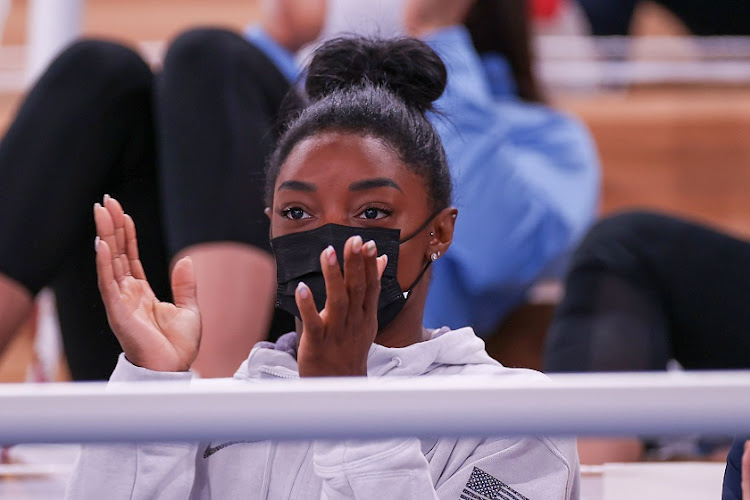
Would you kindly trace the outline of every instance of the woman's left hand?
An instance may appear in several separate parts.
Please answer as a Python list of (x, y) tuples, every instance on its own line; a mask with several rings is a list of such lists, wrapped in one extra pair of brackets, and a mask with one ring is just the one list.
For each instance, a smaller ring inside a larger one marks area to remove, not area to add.
[(380, 291), (380, 277), (387, 264), (387, 255), (377, 257), (377, 250), (374, 240), (363, 244), (362, 237), (356, 236), (347, 240), (344, 249), (344, 271), (342, 275), (335, 250), (330, 246), (321, 253), (320, 259), (326, 286), (327, 297), (324, 309), (318, 314), (310, 289), (301, 282), (296, 291), (296, 300), (304, 327), (299, 342), (298, 357), (299, 372), (302, 377), (325, 376), (367, 376), (367, 357), (378, 330), (377, 310)]

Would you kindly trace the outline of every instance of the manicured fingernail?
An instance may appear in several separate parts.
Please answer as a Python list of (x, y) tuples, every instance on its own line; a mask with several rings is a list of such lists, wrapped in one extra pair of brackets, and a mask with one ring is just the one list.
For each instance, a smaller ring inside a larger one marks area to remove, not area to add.
[(337, 258), (336, 253), (333, 247), (329, 245), (325, 250), (325, 256), (327, 263), (331, 266), (335, 266), (337, 263)]
[(309, 297), (310, 292), (308, 286), (303, 282), (299, 282), (297, 287), (297, 291), (300, 297), (300, 298), (305, 299)]
[(361, 237), (357, 235), (353, 237), (352, 242), (351, 249), (354, 254), (358, 254), (361, 250), (363, 245), (363, 241)]
[(388, 262), (388, 256), (387, 254), (383, 254), (382, 256), (384, 261), (384, 267), (387, 266)]
[(374, 241), (371, 240), (366, 243), (365, 243), (364, 247), (365, 255), (369, 257), (372, 257), (376, 255), (376, 251), (377, 251), (376, 245)]
[(95, 237), (94, 247), (96, 252), (98, 252), (99, 245), (100, 241), (100, 237), (98, 236)]
[(106, 194), (103, 197), (103, 204), (106, 206), (107, 203), (110, 198), (110, 195)]

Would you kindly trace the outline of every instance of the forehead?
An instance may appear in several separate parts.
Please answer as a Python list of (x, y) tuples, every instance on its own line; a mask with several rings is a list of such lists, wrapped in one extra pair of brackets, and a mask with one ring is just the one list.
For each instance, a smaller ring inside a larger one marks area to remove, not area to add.
[[(421, 184), (419, 177), (407, 168), (396, 153), (376, 137), (359, 135), (352, 133), (329, 131), (306, 138), (296, 145), (282, 165), (276, 183), (277, 187), (281, 182), (292, 179), (301, 181), (307, 179), (321, 181), (328, 179), (349, 182), (364, 178), (388, 177), (412, 184), (415, 179)], [(417, 187), (409, 185), (410, 190)]]

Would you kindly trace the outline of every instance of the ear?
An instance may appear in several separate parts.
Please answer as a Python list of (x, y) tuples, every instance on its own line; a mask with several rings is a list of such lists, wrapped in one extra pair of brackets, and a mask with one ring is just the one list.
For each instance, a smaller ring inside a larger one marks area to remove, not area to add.
[[(430, 243), (428, 247), (427, 260), (436, 260), (441, 257), (446, 253), (452, 242), (458, 210), (454, 207), (449, 207), (441, 211), (434, 219), (430, 230), (431, 236)], [(433, 259), (433, 253), (435, 256)]]
[(269, 220), (271, 220), (272, 214), (271, 208), (270, 207), (266, 207), (264, 210), (264, 214), (268, 217)]

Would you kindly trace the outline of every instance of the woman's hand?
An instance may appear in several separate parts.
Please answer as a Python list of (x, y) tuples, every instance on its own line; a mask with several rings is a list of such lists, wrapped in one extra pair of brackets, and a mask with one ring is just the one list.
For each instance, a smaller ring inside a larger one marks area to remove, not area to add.
[(135, 365), (157, 371), (184, 371), (189, 369), (197, 356), (201, 333), (201, 321), (196, 299), (196, 288), (192, 262), (189, 257), (179, 260), (174, 267), (171, 278), (174, 304), (159, 301), (154, 294), (146, 278), (138, 253), (135, 226), (131, 217), (124, 213), (122, 207), (115, 199), (105, 196), (103, 206), (97, 203), (94, 207), (94, 216), (97, 230), (96, 259), (99, 289), (106, 309), (108, 320), (128, 360)]
[(377, 310), (380, 291), (380, 278), (387, 263), (387, 256), (376, 257), (377, 249), (374, 240), (364, 244), (360, 236), (347, 239), (344, 249), (344, 271), (343, 276), (334, 249), (330, 246), (321, 253), (320, 259), (326, 286), (326, 303), (324, 309), (318, 314), (310, 289), (301, 282), (296, 291), (296, 300), (304, 327), (299, 342), (298, 357), (299, 372), (301, 377), (367, 375), (367, 357), (378, 330)]

